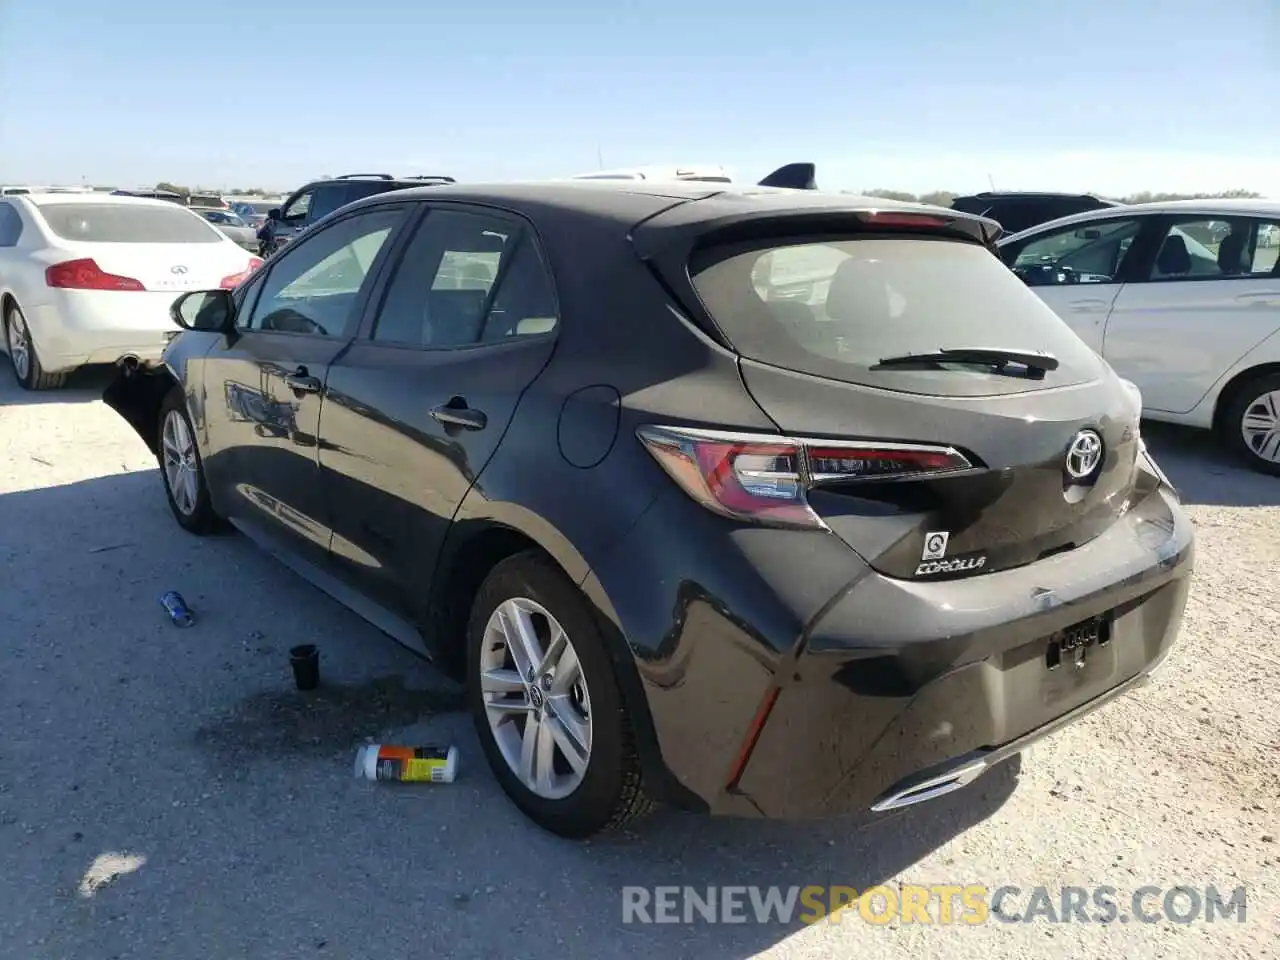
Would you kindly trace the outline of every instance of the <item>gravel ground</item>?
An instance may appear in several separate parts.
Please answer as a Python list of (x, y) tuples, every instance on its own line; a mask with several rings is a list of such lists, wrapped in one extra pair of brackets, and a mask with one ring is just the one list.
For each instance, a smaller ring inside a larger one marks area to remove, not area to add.
[[(1280, 723), (1277, 718), (1280, 527), (1280, 482), (1223, 465), (1201, 435), (1151, 426), (1152, 445), (1187, 502), (1200, 534), (1198, 570), (1181, 643), (1154, 685), (1106, 708), (956, 795), (878, 822), (775, 823), (715, 821), (663, 811), (624, 836), (584, 845), (562, 842), (530, 827), (499, 792), (453, 690), (429, 668), (236, 535), (203, 541), (181, 533), (168, 516), (154, 463), (136, 437), (98, 399), (102, 378), (80, 376), (67, 391), (33, 397), (18, 390), (7, 368), (0, 370), (0, 620), (5, 626), (0, 692), (0, 958), (73, 958), (480, 957), (883, 957), (915, 951), (931, 957), (1259, 957), (1279, 955)], [(1122, 901), (1138, 886), (1248, 887), (1247, 922), (953, 925), (834, 923), (622, 925), (622, 885), (845, 884), (860, 890), (879, 882), (1048, 886), (1114, 886)], [(354, 746), (366, 735), (456, 744), (463, 757), (462, 778), (452, 786), (404, 788), (359, 783), (350, 775)], [(285, 649), (300, 641), (320, 644), (329, 692), (305, 702), (291, 688)], [(170, 587), (182, 591), (201, 618), (189, 632), (170, 626), (156, 600)]]

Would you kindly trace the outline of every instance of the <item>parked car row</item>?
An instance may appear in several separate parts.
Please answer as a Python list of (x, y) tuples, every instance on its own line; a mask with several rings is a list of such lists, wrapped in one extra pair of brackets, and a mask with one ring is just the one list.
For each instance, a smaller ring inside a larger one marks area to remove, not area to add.
[(0, 316), (5, 350), (20, 385), (29, 390), (59, 387), (70, 372), (85, 364), (158, 359), (174, 327), (168, 311), (176, 295), (188, 290), (234, 287), (262, 262), (191, 209), (162, 200), (108, 194), (34, 193), (0, 197)]
[(450, 184), (387, 190), (344, 205), (297, 234), (243, 281), (168, 296), (178, 334), (158, 362), (125, 366), (103, 395), (158, 458), (162, 492), (178, 526), (197, 535), (231, 524), (383, 630), (467, 682), (469, 710), (491, 771), (513, 802), (543, 828), (573, 838), (620, 826), (661, 801), (705, 813), (790, 818), (897, 809), (955, 792), (1039, 739), (1145, 682), (1168, 656), (1180, 628), (1194, 557), (1193, 528), (1140, 436), (1141, 395), (992, 253), (998, 223), (960, 211), (849, 196), (714, 183), (576, 182), (489, 186)]

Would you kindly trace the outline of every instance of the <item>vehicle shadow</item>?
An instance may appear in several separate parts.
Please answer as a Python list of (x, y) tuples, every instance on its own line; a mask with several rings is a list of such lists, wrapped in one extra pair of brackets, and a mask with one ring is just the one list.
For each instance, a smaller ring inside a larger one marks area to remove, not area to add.
[(1257, 472), (1236, 461), (1209, 431), (1169, 424), (1144, 421), (1142, 425), (1143, 436), (1153, 456), (1179, 492), (1182, 502), (1187, 505), (1250, 507), (1280, 505), (1280, 479)]
[[(665, 956), (735, 960), (756, 955), (795, 934), (805, 923), (803, 903), (789, 921), (757, 922), (748, 898), (746, 923), (623, 923), (623, 887), (768, 887), (841, 886), (861, 891), (894, 878), (999, 810), (1016, 786), (1019, 762), (1011, 759), (959, 793), (890, 815), (798, 823), (715, 819), (661, 810), (628, 831), (585, 843), (567, 842), (534, 828), (504, 795), (486, 766), (472, 722), (448, 683), (429, 667), (237, 535), (199, 539), (179, 531), (168, 512), (155, 469), (0, 495), (0, 566), (6, 577), (0, 608), (10, 634), (0, 658), (0, 721), (9, 731), (0, 815), (12, 868), (0, 880), (0, 928), (55, 955), (290, 955), (321, 950), (332, 956), (408, 955), (412, 944), (443, 943), (457, 957)], [(365, 738), (457, 745), (462, 756), (461, 777), (450, 785), (361, 784), (352, 777), (352, 747)], [(309, 696), (292, 689), (287, 648), (303, 641), (321, 647), (323, 689)], [(197, 617), (193, 628), (170, 624), (156, 599), (167, 589), (180, 589)], [(929, 870), (942, 882), (981, 882), (946, 860)], [(58, 764), (47, 763), (50, 743), (58, 743)]]
[(28, 391), (19, 386), (7, 356), (1, 356), (0, 361), (0, 406), (16, 406), (21, 405), (92, 402), (101, 400), (103, 390), (114, 376), (115, 368), (111, 365), (96, 365), (79, 368), (70, 375), (62, 388), (52, 390)]

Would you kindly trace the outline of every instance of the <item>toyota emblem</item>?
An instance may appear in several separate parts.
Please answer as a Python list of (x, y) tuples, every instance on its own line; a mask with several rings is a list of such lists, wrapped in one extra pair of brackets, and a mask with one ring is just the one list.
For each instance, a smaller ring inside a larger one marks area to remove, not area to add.
[(188, 272), (188, 268), (184, 265), (176, 265), (171, 268), (171, 273), (177, 275), (184, 275)]
[(1102, 460), (1102, 439), (1094, 430), (1082, 430), (1075, 435), (1067, 451), (1065, 462), (1066, 473), (1073, 479), (1080, 481), (1087, 479), (1095, 472)]

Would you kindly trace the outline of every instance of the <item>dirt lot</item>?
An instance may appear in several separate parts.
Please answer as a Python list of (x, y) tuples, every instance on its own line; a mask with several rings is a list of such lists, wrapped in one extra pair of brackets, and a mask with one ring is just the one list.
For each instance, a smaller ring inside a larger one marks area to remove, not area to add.
[[(1277, 956), (1280, 885), (1280, 649), (1280, 483), (1223, 464), (1199, 435), (1150, 426), (1151, 443), (1188, 504), (1200, 534), (1198, 569), (1182, 642), (1153, 686), (1095, 714), (959, 794), (876, 823), (788, 824), (716, 821), (662, 812), (625, 836), (581, 846), (563, 842), (532, 829), (498, 792), (452, 690), (427, 667), (237, 536), (202, 541), (178, 532), (164, 505), (155, 465), (134, 435), (97, 400), (102, 379), (81, 377), (73, 390), (34, 397), (18, 391), (6, 366), (0, 370), (0, 620), (5, 626), (0, 691), (0, 958), (68, 958), (483, 957), (889, 957), (1250, 957)], [(861, 889), (878, 882), (1049, 886), (1116, 886), (1122, 904), (1138, 886), (1249, 887), (1246, 922), (949, 925), (841, 923), (623, 926), (621, 886), (842, 884)], [(362, 736), (381, 736), (459, 744), (464, 772), (453, 786), (395, 789), (353, 781), (350, 760)], [(299, 641), (320, 644), (329, 692), (305, 702), (291, 689), (285, 650)], [(169, 625), (156, 601), (170, 587), (183, 591), (201, 618), (188, 632)]]

